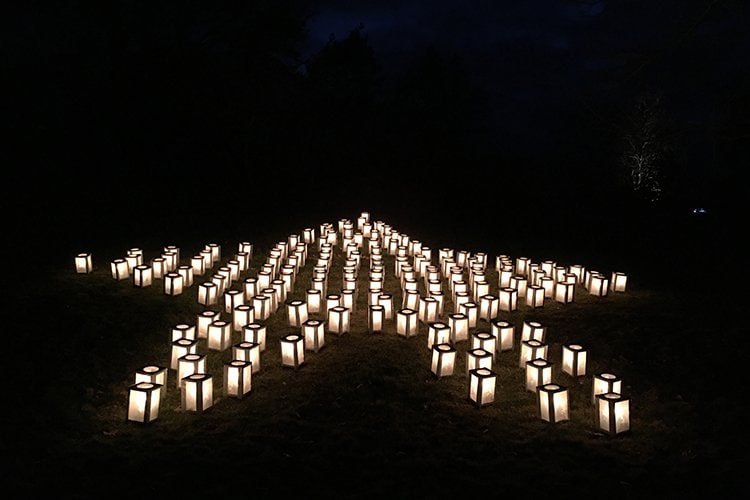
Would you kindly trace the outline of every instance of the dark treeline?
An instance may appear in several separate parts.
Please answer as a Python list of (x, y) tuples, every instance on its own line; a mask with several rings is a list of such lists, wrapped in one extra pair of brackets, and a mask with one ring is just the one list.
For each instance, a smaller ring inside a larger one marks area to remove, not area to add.
[[(369, 210), (384, 218), (394, 216), (416, 224), (434, 217), (449, 221), (447, 235), (458, 239), (470, 229), (534, 227), (578, 237), (592, 227), (607, 227), (610, 214), (641, 208), (628, 183), (626, 170), (618, 163), (633, 101), (645, 91), (658, 90), (666, 108), (665, 135), (673, 139), (662, 205), (686, 210), (689, 204), (727, 202), (720, 194), (735, 183), (725, 170), (740, 158), (743, 119), (737, 110), (748, 102), (738, 81), (721, 88), (734, 91), (732, 103), (712, 114), (712, 136), (704, 137), (698, 127), (689, 128), (681, 99), (656, 85), (664, 80), (657, 69), (629, 81), (620, 75), (633, 67), (605, 68), (597, 76), (606, 83), (589, 81), (538, 104), (546, 110), (524, 108), (532, 99), (518, 97), (525, 85), (509, 72), (520, 64), (540, 66), (533, 78), (544, 79), (548, 68), (567, 63), (527, 46), (507, 50), (508, 75), (499, 80), (497, 94), (477, 82), (465, 55), (432, 46), (411, 54), (399, 72), (387, 72), (364, 27), (353, 26), (349, 34), (333, 39), (307, 59), (301, 56), (315, 2), (270, 0), (251, 2), (24, 2), (6, 17), (17, 21), (6, 31), (4, 65), (11, 84), (5, 134), (12, 138), (16, 160), (5, 187), (32, 205), (24, 212), (36, 218), (19, 225), (27, 236), (46, 228), (54, 238), (84, 238), (117, 227), (123, 237), (149, 234), (162, 239), (186, 230), (223, 232), (233, 238), (278, 215), (287, 227), (298, 213), (300, 225)], [(686, 165), (699, 157), (718, 166), (713, 175), (689, 173)], [(586, 215), (587, 227), (570, 222)]]

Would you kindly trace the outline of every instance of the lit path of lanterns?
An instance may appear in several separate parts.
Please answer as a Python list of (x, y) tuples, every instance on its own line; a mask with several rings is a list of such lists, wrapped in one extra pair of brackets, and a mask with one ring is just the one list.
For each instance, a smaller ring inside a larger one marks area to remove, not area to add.
[[(490, 262), (486, 253), (444, 248), (434, 249), (381, 221), (372, 221), (368, 212), (361, 212), (356, 221), (341, 218), (336, 225), (326, 222), (276, 243), (253, 276), (250, 272), (254, 249), (251, 242), (240, 242), (229, 259), (222, 259), (222, 247), (212, 242), (187, 260), (176, 246), (165, 246), (161, 255), (145, 264), (142, 249), (134, 248), (110, 263), (112, 279), (148, 288), (161, 280), (164, 295), (180, 295), (191, 289), (202, 308), (193, 324), (181, 323), (171, 328), (169, 363), (144, 365), (128, 388), (127, 421), (146, 423), (157, 420), (166, 391), (179, 390), (181, 411), (199, 414), (211, 408), (216, 400), (214, 391), (220, 389), (225, 397), (242, 399), (252, 391), (252, 378), (269, 360), (265, 359), (269, 322), (273, 315), (282, 315), (286, 326), (298, 329), (279, 338), (281, 359), (272, 361), (295, 370), (326, 345), (326, 335), (348, 335), (354, 323), (365, 323), (368, 334), (389, 332), (418, 341), (426, 327), (426, 346), (432, 353), (429, 369), (436, 378), (454, 376), (458, 353), (466, 357), (466, 400), (480, 408), (494, 402), (498, 375), (493, 369), (495, 358), (502, 353), (518, 353), (518, 368), (525, 371), (525, 389), (536, 396), (539, 418), (550, 423), (569, 421), (568, 386), (553, 381), (553, 364), (550, 360), (547, 325), (526, 319), (521, 326), (500, 318), (500, 313), (511, 313), (520, 307), (541, 308), (549, 300), (562, 304), (573, 303), (580, 290), (601, 298), (612, 292), (626, 292), (626, 274), (617, 271), (609, 276), (578, 264), (564, 266), (550, 260), (535, 263), (526, 257), (494, 256), (495, 283), (487, 281)], [(630, 401), (622, 392), (622, 381), (617, 375), (605, 372), (593, 374), (591, 401), (595, 408), (597, 429), (613, 436), (630, 431)], [(562, 372), (573, 379), (587, 377), (587, 350), (583, 345), (569, 343), (562, 346)], [(208, 373), (208, 356), (230, 350), (232, 358), (222, 363), (221, 373)], [(74, 258), (77, 273), (92, 272), (92, 255), (83, 252)], [(302, 269), (312, 272), (308, 283), (297, 282)], [(385, 286), (390, 275), (400, 285), (391, 290)], [(292, 297), (304, 287), (304, 298)]]

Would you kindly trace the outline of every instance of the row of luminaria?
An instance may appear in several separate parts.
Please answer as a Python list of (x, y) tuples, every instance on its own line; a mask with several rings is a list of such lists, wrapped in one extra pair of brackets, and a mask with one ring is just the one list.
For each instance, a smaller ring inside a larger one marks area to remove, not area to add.
[[(199, 342), (204, 338), (209, 352), (231, 350), (231, 360), (223, 363), (223, 395), (241, 399), (252, 391), (252, 375), (259, 372), (267, 338), (266, 321), (273, 313), (284, 312), (289, 325), (300, 329), (281, 338), (281, 365), (296, 368), (305, 363), (305, 352), (318, 352), (325, 344), (325, 333), (348, 334), (352, 315), (357, 313), (361, 264), (367, 261), (367, 328), (370, 333), (383, 333), (386, 324), (395, 323), (396, 334), (408, 338), (417, 336), (420, 324), (427, 326), (427, 346), (432, 352), (430, 371), (439, 378), (453, 375), (459, 343), (468, 342), (465, 374), (468, 378), (468, 399), (479, 408), (494, 403), (497, 375), (492, 366), (498, 353), (515, 350), (516, 326), (498, 317), (500, 312), (517, 311), (519, 296), (529, 308), (543, 307), (546, 299), (565, 304), (573, 302), (580, 287), (595, 297), (626, 290), (626, 274), (617, 271), (608, 276), (580, 265), (562, 266), (553, 261), (532, 262), (529, 258), (500, 255), (495, 257), (496, 295), (486, 279), (487, 254), (442, 248), (434, 256), (431, 248), (362, 212), (355, 223), (347, 219), (338, 220), (338, 227), (323, 222), (317, 230), (306, 227), (301, 235), (293, 234), (273, 247), (255, 276), (248, 276), (254, 248), (250, 242), (241, 242), (232, 258), (222, 264), (220, 244), (210, 243), (183, 265), (178, 246), (166, 246), (160, 256), (145, 264), (142, 249), (134, 248), (110, 263), (113, 280), (130, 280), (135, 287), (146, 287), (161, 279), (165, 295), (179, 295), (194, 285), (195, 279), (218, 269), (197, 286), (196, 301), (206, 308), (197, 315), (195, 324), (178, 324), (171, 330), (169, 366), (147, 365), (137, 372), (128, 392), (127, 421), (146, 423), (156, 420), (168, 385), (169, 372), (174, 372), (183, 412), (203, 413), (214, 405), (214, 377), (206, 371), (208, 353), (199, 353)], [(568, 421), (568, 387), (552, 381), (552, 363), (548, 360), (547, 327), (536, 321), (524, 321), (520, 335), (518, 367), (525, 370), (525, 389), (536, 394), (539, 418), (552, 423)], [(610, 373), (599, 373), (593, 376), (592, 397), (599, 429), (613, 436), (630, 431), (629, 398), (623, 395), (620, 377)], [(573, 378), (586, 377), (587, 351), (580, 345), (572, 343), (562, 346), (562, 371)], [(291, 299), (300, 269), (308, 264), (308, 248), (316, 244), (316, 258), (304, 299)], [(337, 247), (344, 255), (341, 289), (328, 293), (329, 274)], [(401, 302), (394, 304), (394, 294), (385, 289), (385, 275), (390, 271), (399, 279)], [(77, 273), (90, 273), (93, 269), (91, 253), (80, 253), (74, 258)], [(393, 256), (393, 268), (386, 270), (385, 255)], [(479, 320), (488, 322), (489, 330), (478, 329)], [(452, 310), (446, 310), (446, 297), (451, 298)], [(233, 343), (233, 334), (241, 335), (241, 341)]]

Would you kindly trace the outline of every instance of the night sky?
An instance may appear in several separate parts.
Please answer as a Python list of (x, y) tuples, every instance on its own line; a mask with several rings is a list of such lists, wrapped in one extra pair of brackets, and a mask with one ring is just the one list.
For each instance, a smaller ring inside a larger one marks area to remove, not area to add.
[(173, 2), (26, 2), (7, 8), (3, 63), (11, 85), (6, 93), (5, 136), (11, 139), (11, 168), (5, 184), (7, 209), (23, 206), (23, 216), (12, 218), (22, 235), (87, 242), (117, 226), (123, 240), (143, 233), (161, 237), (239, 222), (226, 236), (238, 237), (261, 224), (287, 224), (302, 213), (299, 224), (359, 214), (360, 209), (417, 223), (436, 216), (457, 223), (479, 213), (508, 215), (535, 212), (533, 220), (556, 225), (567, 216), (601, 210), (622, 210), (628, 195), (618, 160), (636, 101), (644, 96), (659, 102), (661, 139), (669, 146), (669, 182), (662, 206), (686, 212), (699, 205), (724, 214), (737, 205), (738, 173), (746, 158), (750, 139), (750, 43), (747, 2), (729, 0), (646, 1), (532, 0), (520, 2), (360, 1), (288, 1), (195, 3)]

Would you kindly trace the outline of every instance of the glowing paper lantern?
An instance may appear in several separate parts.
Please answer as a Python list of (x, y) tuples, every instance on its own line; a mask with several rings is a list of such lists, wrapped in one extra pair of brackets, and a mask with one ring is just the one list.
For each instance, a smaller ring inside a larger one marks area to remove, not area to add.
[(407, 308), (402, 308), (396, 312), (396, 326), (397, 334), (408, 338), (409, 337), (417, 335), (418, 331), (418, 314), (415, 309)]
[(368, 329), (369, 333), (381, 333), (383, 329), (384, 323), (384, 307), (376, 304), (368, 306)]
[(191, 257), (191, 266), (193, 270), (193, 276), (201, 276), (205, 273), (206, 267), (204, 258), (200, 255), (196, 255)]
[(589, 286), (588, 290), (591, 295), (596, 296), (603, 297), (608, 295), (609, 285), (609, 281), (604, 275), (597, 273), (598, 274), (593, 274), (590, 278)]
[(522, 327), (521, 338), (522, 341), (533, 339), (541, 342), (545, 342), (546, 338), (546, 328), (541, 322), (530, 320), (524, 320)]
[(333, 307), (342, 306), (341, 298), (341, 294), (328, 294), (326, 297), (326, 303), (325, 310), (327, 311), (333, 308)]
[(271, 313), (272, 305), (272, 298), (262, 293), (261, 294), (255, 295), (252, 299), (252, 305), (255, 311), (256, 319), (263, 320), (268, 319)]
[(447, 343), (441, 343), (439, 344), (433, 344), (432, 349), (431, 372), (438, 378), (453, 375), (456, 356), (456, 348)]
[(168, 367), (157, 365), (146, 365), (136, 371), (134, 383), (137, 384), (143, 382), (161, 385), (163, 389), (159, 392), (162, 400), (166, 394), (166, 386), (168, 378)]
[(493, 370), (486, 368), (477, 368), (469, 371), (469, 399), (479, 408), (493, 403), (495, 399), (496, 378), (496, 374)]
[(228, 313), (232, 313), (237, 306), (244, 304), (244, 292), (240, 290), (236, 289), (230, 289), (225, 291), (223, 295), (224, 301), (224, 312)]
[(518, 292), (516, 289), (509, 287), (505, 287), (498, 290), (499, 306), (500, 311), (511, 312), (517, 310), (517, 304)]
[(197, 352), (198, 340), (194, 339), (180, 338), (171, 342), (171, 347), (170, 368), (176, 370), (178, 369), (178, 362), (179, 358), (187, 354), (193, 354)]
[(537, 386), (548, 384), (552, 382), (552, 373), (553, 363), (543, 358), (538, 358), (526, 362), (526, 387), (527, 391), (536, 393), (537, 389)]
[(468, 374), (472, 369), (483, 368), (491, 369), (493, 361), (493, 353), (490, 352), (482, 348), (475, 348), (471, 349), (468, 349), (466, 353), (466, 373)]
[(547, 359), (548, 345), (532, 338), (528, 340), (521, 341), (521, 347), (519, 357), (519, 367), (525, 369), (526, 363), (528, 361), (539, 358)]
[(441, 321), (435, 321), (428, 324), (427, 346), (430, 350), (434, 344), (446, 343), (450, 343), (450, 329), (449, 325)]
[(613, 292), (625, 292), (627, 285), (627, 275), (621, 272), (613, 272), (611, 276), (611, 287)]
[(494, 359), (495, 354), (497, 350), (497, 341), (496, 337), (489, 332), (485, 331), (479, 331), (471, 333), (471, 348), (474, 349), (480, 348), (485, 350), (491, 353)]
[(266, 347), (267, 327), (264, 323), (257, 320), (244, 326), (242, 334), (243, 336), (243, 341), (247, 342), (258, 343), (261, 351), (264, 351)]
[(445, 295), (443, 291), (436, 291), (432, 292), (430, 296), (436, 299), (438, 304), (438, 317), (443, 317), (444, 311)]
[(356, 309), (357, 297), (357, 293), (356, 289), (342, 289), (340, 294), (341, 298), (341, 306), (348, 308), (353, 313)]
[(615, 393), (620, 394), (622, 391), (622, 382), (621, 378), (614, 374), (606, 372), (596, 374), (593, 378), (592, 389), (592, 402), (596, 404), (596, 397), (601, 394), (610, 393)]
[(213, 406), (213, 378), (210, 374), (202, 373), (195, 373), (182, 379), (181, 392), (181, 407), (183, 411), (191, 413), (201, 413)]
[(211, 323), (220, 319), (222, 314), (218, 311), (208, 309), (198, 313), (197, 318), (197, 338), (208, 338), (208, 328)]
[(564, 304), (570, 303), (574, 302), (575, 290), (576, 284), (568, 282), (557, 282), (555, 285), (555, 294), (554, 299), (558, 302)]
[(285, 336), (280, 339), (281, 347), (282, 366), (288, 367), (299, 368), (304, 362), (304, 355), (305, 351), (304, 346), (304, 338), (301, 334), (293, 333)]
[(468, 340), (469, 330), (469, 320), (465, 313), (456, 312), (458, 313), (452, 313), (448, 315), (448, 322), (451, 332), (450, 336), (451, 338), (450, 342), (455, 345), (457, 343), (463, 341)]
[(257, 277), (246, 277), (243, 281), (243, 290), (246, 301), (249, 301), (259, 292), (258, 279)]
[(305, 349), (309, 351), (318, 352), (325, 344), (325, 326), (324, 322), (314, 319), (307, 319), (302, 325), (301, 331), (304, 338)]
[(387, 321), (393, 319), (393, 301), (392, 294), (386, 293), (381, 292), (378, 297), (378, 305), (383, 306), (384, 310), (384, 317)]
[(210, 251), (212, 265), (220, 262), (221, 258), (221, 246), (217, 243), (208, 243), (205, 248)]
[(613, 436), (630, 431), (630, 400), (621, 394), (608, 392), (596, 396), (597, 404), (597, 421), (599, 429)]
[(485, 294), (479, 298), (479, 318), (489, 322), (497, 317), (499, 310), (499, 300), (497, 296), (490, 294)]
[(235, 359), (224, 363), (223, 371), (224, 387), (224, 396), (240, 399), (244, 398), (252, 390), (252, 362)]
[(287, 308), (288, 324), (291, 326), (301, 326), (308, 318), (308, 311), (307, 304), (304, 300), (294, 299), (287, 302)]
[(539, 284), (544, 290), (544, 297), (545, 299), (554, 297), (555, 280), (549, 276), (544, 276), (539, 279)]
[(491, 333), (497, 338), (497, 352), (511, 351), (514, 347), (515, 327), (511, 322), (503, 320), (496, 319), (491, 322)]
[(320, 312), (321, 308), (321, 302), (322, 294), (320, 290), (312, 288), (306, 289), (306, 298), (308, 313), (312, 314), (316, 314)]
[(169, 272), (164, 275), (164, 294), (174, 296), (182, 294), (183, 292), (184, 279), (182, 275), (176, 272)]
[(415, 289), (408, 289), (403, 291), (402, 309), (410, 309), (414, 310), (418, 313), (419, 309), (419, 305), (420, 295), (419, 291)]
[(255, 321), (254, 307), (247, 304), (240, 304), (233, 309), (232, 316), (233, 330), (236, 332), (241, 332), (244, 326)]
[(498, 287), (502, 289), (503, 288), (511, 288), (511, 279), (514, 275), (514, 270), (511, 265), (508, 267), (504, 267), (499, 270), (498, 275)]
[(517, 290), (517, 295), (525, 299), (528, 285), (528, 280), (526, 276), (516, 274), (511, 278), (509, 287)]
[(189, 287), (193, 285), (194, 279), (194, 272), (192, 266), (185, 265), (181, 265), (177, 267), (177, 271), (183, 278), (183, 287)]
[(146, 287), (152, 285), (153, 277), (153, 271), (151, 267), (146, 265), (136, 265), (133, 269), (133, 282), (134, 286), (139, 287)]
[(250, 362), (252, 365), (252, 372), (255, 373), (259, 372), (261, 367), (260, 360), (260, 343), (242, 341), (232, 346), (232, 359), (236, 359)]
[(557, 423), (569, 420), (568, 395), (568, 390), (566, 387), (552, 383), (537, 386), (538, 408), (538, 412), (541, 419), (551, 423)]
[(178, 364), (176, 382), (177, 387), (180, 388), (182, 379), (187, 376), (197, 373), (206, 373), (206, 354), (191, 353), (193, 354), (186, 354), (178, 359)]
[(543, 307), (544, 303), (545, 295), (545, 290), (543, 286), (539, 285), (528, 285), (526, 292), (526, 305), (530, 307), (535, 308)]
[(92, 257), (90, 253), (80, 253), (76, 255), (74, 260), (75, 264), (75, 268), (77, 273), (91, 273), (93, 269), (92, 264)]
[(586, 375), (587, 353), (580, 344), (565, 344), (562, 349), (562, 368), (563, 372), (573, 377), (581, 377)]
[(174, 326), (171, 331), (171, 340), (173, 341), (181, 338), (185, 338), (193, 340), (197, 338), (196, 327), (185, 323), (181, 323)]
[(468, 320), (468, 324), (469, 328), (473, 328), (477, 326), (478, 318), (478, 306), (475, 302), (471, 301), (467, 301), (462, 303), (458, 307), (457, 312), (464, 314)]
[(163, 385), (149, 382), (139, 382), (130, 386), (128, 391), (127, 420), (142, 423), (148, 423), (158, 418), (160, 402), (162, 398), (162, 394)]
[(111, 269), (112, 277), (116, 280), (121, 280), (129, 278), (130, 274), (129, 267), (127, 260), (122, 258), (116, 258), (111, 263)]
[(327, 320), (329, 331), (336, 334), (341, 335), (349, 332), (350, 320), (350, 310), (343, 306), (336, 306), (329, 309), (328, 310)]
[(528, 267), (530, 263), (530, 258), (522, 256), (516, 257), (515, 270), (516, 274), (520, 276), (527, 276), (528, 271)]
[(197, 299), (198, 303), (207, 306), (216, 304), (218, 299), (218, 286), (213, 282), (210, 281), (199, 284), (198, 289), (198, 294)]
[(230, 322), (222, 320), (217, 320), (208, 325), (207, 335), (208, 343), (208, 350), (224, 351), (231, 346), (231, 341), (232, 325)]
[(420, 319), (423, 323), (428, 323), (432, 322), (437, 321), (438, 317), (438, 301), (434, 297), (428, 296), (420, 297), (419, 302), (419, 307), (418, 312)]

